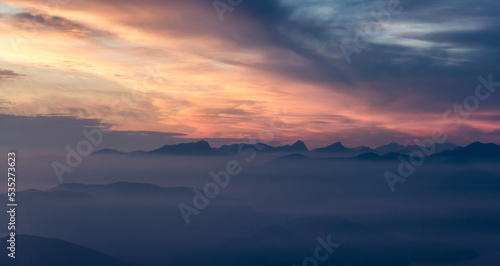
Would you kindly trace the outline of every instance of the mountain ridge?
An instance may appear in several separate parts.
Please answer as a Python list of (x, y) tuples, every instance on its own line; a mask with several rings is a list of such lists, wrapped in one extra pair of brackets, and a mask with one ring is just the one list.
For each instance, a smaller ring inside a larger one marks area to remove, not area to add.
[[(149, 155), (157, 156), (161, 155), (172, 156), (219, 156), (237, 154), (244, 150), (253, 149), (258, 152), (269, 153), (309, 154), (336, 154), (347, 155), (347, 157), (354, 157), (362, 155), (361, 158), (378, 158), (374, 155), (377, 155), (388, 158), (393, 154), (398, 154), (408, 155), (414, 151), (420, 151), (427, 150), (430, 148), (417, 145), (404, 145), (394, 142), (374, 148), (375, 149), (365, 146), (360, 146), (352, 148), (345, 147), (340, 141), (327, 146), (310, 150), (303, 141), (299, 140), (291, 145), (273, 146), (263, 143), (258, 143), (252, 144), (244, 143), (223, 145), (219, 147), (211, 147), (207, 141), (201, 140), (202, 141), (168, 145), (149, 151), (144, 151), (140, 150), (132, 152), (124, 152), (112, 149), (102, 149), (92, 153), (95, 155), (130, 155), (134, 156)], [(452, 143), (434, 144), (433, 153), (428, 155), (444, 156), (448, 155), (459, 156), (497, 156), (500, 152), (500, 146), (494, 143), (484, 143), (477, 141), (463, 147), (458, 146)], [(371, 155), (364, 155), (366, 153), (374, 153)]]

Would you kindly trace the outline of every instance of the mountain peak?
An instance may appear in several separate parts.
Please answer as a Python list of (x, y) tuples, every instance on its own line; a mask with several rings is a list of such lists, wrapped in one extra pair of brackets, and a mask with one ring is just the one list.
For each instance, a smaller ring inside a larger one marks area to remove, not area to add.
[(341, 142), (337, 142), (335, 143), (330, 145), (326, 147), (322, 148), (315, 149), (315, 151), (324, 152), (348, 152), (352, 151), (352, 150), (343, 146)]
[(196, 144), (203, 145), (209, 145), (209, 143), (208, 142), (204, 140), (199, 140), (201, 141), (196, 142)]
[(344, 147), (342, 143), (343, 142), (337, 142), (333, 144), (328, 146), (327, 148), (331, 148), (342, 149), (346, 149), (345, 145)]
[(308, 149), (304, 142), (300, 140), (296, 141), (291, 147), (295, 149), (293, 150), (300, 151), (308, 151)]
[(480, 142), (481, 141), (476, 141), (466, 146), (467, 147), (477, 147), (486, 145), (490, 145), (494, 143), (488, 143), (488, 144)]
[(457, 148), (453, 150), (449, 150), (436, 154), (437, 157), (457, 156), (461, 157), (478, 158), (500, 158), (500, 146), (494, 143), (483, 143), (476, 141), (462, 148)]
[(500, 153), (500, 146), (493, 143), (482, 143), (478, 141), (475, 142), (470, 144), (463, 149), (470, 153), (477, 154), (475, 153), (488, 154), (495, 154)]
[(203, 140), (196, 142), (185, 143), (170, 145), (165, 145), (158, 149), (149, 152), (155, 154), (174, 155), (209, 155), (215, 153), (209, 144), (209, 143)]
[(291, 146), (301, 145), (305, 145), (305, 144), (302, 140), (298, 140)]

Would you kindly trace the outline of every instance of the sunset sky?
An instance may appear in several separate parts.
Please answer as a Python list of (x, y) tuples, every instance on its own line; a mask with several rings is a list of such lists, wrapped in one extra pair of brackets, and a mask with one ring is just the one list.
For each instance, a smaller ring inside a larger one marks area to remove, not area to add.
[[(410, 144), (415, 139), (428, 138), (436, 127), (449, 132), (450, 141), (463, 145), (473, 141), (500, 142), (500, 92), (491, 93), (456, 129), (442, 115), (455, 104), (464, 104), (464, 99), (475, 94), (481, 76), (500, 82), (500, 20), (498, 13), (500, 2), (495, 0), (435, 0), (401, 1), (387, 22), (377, 22), (372, 12), (387, 12), (389, 2), (396, 6), (397, 1), (325, 0), (304, 1), (288, 0), (245, 0), (219, 16), (212, 0), (8, 0), (0, 2), (0, 118), (4, 138), (0, 146), (31, 127), (90, 125), (103, 121), (114, 124), (117, 131), (157, 132), (173, 138), (234, 140), (254, 137), (269, 128), (272, 121), (285, 121), (285, 127), (275, 132), (274, 141), (287, 144), (300, 138), (313, 148), (340, 141), (350, 146), (386, 144), (393, 141)], [(342, 51), (342, 45), (351, 42), (368, 24), (381, 30), (373, 35), (366, 46), (351, 55), (349, 63)]]

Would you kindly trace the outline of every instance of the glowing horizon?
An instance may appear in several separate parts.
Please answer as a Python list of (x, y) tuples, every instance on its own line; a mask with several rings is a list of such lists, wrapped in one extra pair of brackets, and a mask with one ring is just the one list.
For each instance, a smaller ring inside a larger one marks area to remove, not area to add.
[[(75, 116), (82, 119), (100, 119), (113, 122), (119, 131), (151, 131), (181, 133), (187, 138), (219, 138), (236, 139), (252, 137), (262, 131), (277, 116), (286, 116), (287, 126), (276, 135), (276, 140), (285, 143), (298, 139), (313, 142), (315, 146), (335, 140), (343, 141), (349, 145), (383, 145), (393, 139), (408, 144), (414, 139), (429, 137), (434, 128), (445, 128), (456, 143), (464, 143), (476, 140), (499, 142), (498, 96), (480, 101), (480, 107), (461, 121), (460, 130), (451, 129), (452, 121), (443, 120), (443, 114), (455, 104), (463, 104), (464, 99), (474, 94), (479, 75), (486, 77), (493, 72), (493, 80), (500, 80), (494, 61), (477, 61), (494, 52), (461, 42), (458, 36), (474, 31), (489, 31), (495, 19), (478, 9), (476, 16), (457, 23), (470, 25), (464, 29), (457, 27), (450, 30), (455, 34), (450, 41), (439, 38), (447, 23), (438, 20), (424, 24), (414, 20), (425, 12), (410, 3), (404, 3), (404, 10), (388, 22), (384, 29), (362, 52), (353, 54), (351, 64), (347, 63), (338, 45), (342, 39), (349, 38), (349, 34), (338, 26), (356, 22), (352, 19), (369, 13), (369, 6), (341, 4), (324, 11), (319, 7), (328, 5), (326, 1), (315, 8), (304, 9), (305, 5), (288, 1), (271, 1), (267, 4), (243, 3), (232, 12), (225, 12), (225, 20), (221, 22), (210, 1), (185, 1), (181, 4), (170, 1), (88, 1), (84, 3), (68, 0), (58, 1), (56, 8), (35, 0), (7, 1), (0, 6), (0, 42), (3, 48), (0, 52), (0, 113), (18, 116)], [(349, 10), (357, 16), (333, 18), (344, 10)], [(125, 103), (129, 114), (123, 115)], [(477, 67), (471, 66), (469, 62), (477, 62)], [(438, 7), (436, 12), (445, 12)]]

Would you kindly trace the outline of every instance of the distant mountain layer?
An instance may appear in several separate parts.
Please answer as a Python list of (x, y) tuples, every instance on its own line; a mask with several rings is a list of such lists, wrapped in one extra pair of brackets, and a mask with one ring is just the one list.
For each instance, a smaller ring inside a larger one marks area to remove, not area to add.
[[(126, 263), (94, 250), (73, 244), (65, 241), (49, 238), (27, 235), (16, 235), (16, 257), (14, 260), (6, 255), (10, 252), (4, 247), (0, 249), (0, 265), (16, 265), (25, 266), (29, 265), (72, 266), (132, 266), (133, 264)], [(6, 243), (7, 237), (1, 238), (2, 247)]]
[[(416, 146), (411, 150), (407, 150), (409, 153), (402, 153), (402, 149), (395, 149), (401, 152), (396, 152), (378, 153), (374, 151), (367, 152), (352, 156), (340, 157), (327, 157), (326, 159), (354, 160), (375, 161), (400, 160), (398, 159), (402, 158), (409, 161), (411, 156), (422, 156), (437, 159), (445, 159), (451, 162), (464, 162), (464, 160), (470, 160), (479, 159), (483, 160), (488, 159), (496, 160), (500, 159), (500, 146), (493, 143), (486, 144), (478, 142), (475, 142), (465, 147), (459, 147), (453, 150), (447, 150), (438, 153), (426, 154), (424, 150), (433, 150), (428, 147), (424, 149), (424, 147)], [(338, 152), (342, 152), (345, 154), (353, 153), (339, 143), (330, 146), (326, 148), (313, 150), (313, 152), (318, 152), (332, 154)], [(296, 160), (304, 161), (316, 159), (300, 154), (291, 154), (274, 159), (273, 162)], [(389, 145), (395, 147), (410, 147), (397, 144), (399, 145)], [(326, 158), (315, 158), (323, 160)]]
[(451, 157), (474, 158), (500, 158), (500, 146), (493, 143), (486, 144), (479, 142), (475, 142), (463, 148), (457, 148), (459, 149), (445, 151), (441, 153), (435, 154), (434, 157)]
[(109, 155), (125, 155), (140, 156), (147, 155), (196, 156), (211, 156), (239, 154), (251, 149), (257, 152), (269, 153), (310, 154), (320, 156), (328, 156), (329, 154), (347, 157), (354, 157), (359, 156), (358, 159), (377, 159), (379, 155), (383, 158), (390, 158), (397, 157), (402, 154), (408, 155), (415, 151), (421, 151), (426, 153), (426, 156), (433, 155), (438, 155), (442, 157), (448, 156), (477, 157), (494, 157), (499, 154), (500, 146), (493, 143), (483, 144), (485, 143), (475, 142), (463, 148), (451, 143), (436, 144), (432, 146), (427, 147), (416, 145), (403, 145), (396, 143), (392, 143), (378, 147), (374, 149), (364, 146), (352, 148), (345, 147), (340, 141), (326, 147), (309, 150), (303, 141), (298, 141), (291, 145), (287, 145), (274, 147), (263, 143), (250, 144), (242, 143), (238, 144), (224, 145), (218, 148), (211, 147), (209, 143), (203, 140), (198, 142), (167, 145), (151, 151), (137, 151), (126, 153), (111, 149), (104, 149), (94, 152), (94, 154)]
[(166, 145), (160, 148), (148, 152), (144, 151), (138, 151), (127, 153), (111, 149), (103, 149), (95, 152), (92, 154), (111, 155), (171, 155), (194, 156), (207, 156), (224, 155), (237, 154), (249, 149), (253, 149), (258, 152), (280, 152), (284, 153), (299, 152), (308, 152), (308, 148), (303, 141), (298, 141), (292, 145), (273, 147), (263, 143), (249, 144), (244, 143), (228, 145), (224, 145), (219, 148), (212, 148), (208, 142), (202, 140), (194, 143), (185, 143), (170, 145)]
[(300, 140), (293, 144), (294, 145), (289, 145), (274, 147), (261, 143), (251, 144), (239, 143), (241, 144), (224, 145), (219, 148), (215, 148), (216, 151), (228, 154), (236, 154), (242, 151), (247, 150), (252, 148), (259, 152), (308, 152), (308, 149), (304, 142)]
[[(415, 150), (420, 150), (422, 146), (416, 145), (409, 145), (405, 146), (397, 143), (391, 143), (386, 145), (385, 145), (375, 148), (376, 152), (381, 154), (390, 153), (399, 153), (408, 154)], [(454, 150), (458, 147), (454, 144), (450, 143), (446, 143), (440, 144), (441, 143), (437, 143), (434, 145), (434, 149), (433, 153), (439, 153), (443, 152), (447, 150)]]
[(195, 143), (184, 143), (173, 145), (166, 145), (158, 149), (149, 152), (150, 154), (169, 155), (214, 155), (215, 151), (211, 148), (208, 142), (204, 141), (200, 141)]
[(313, 151), (316, 152), (350, 152), (353, 150), (343, 146), (341, 142), (338, 142), (323, 148), (314, 149)]

